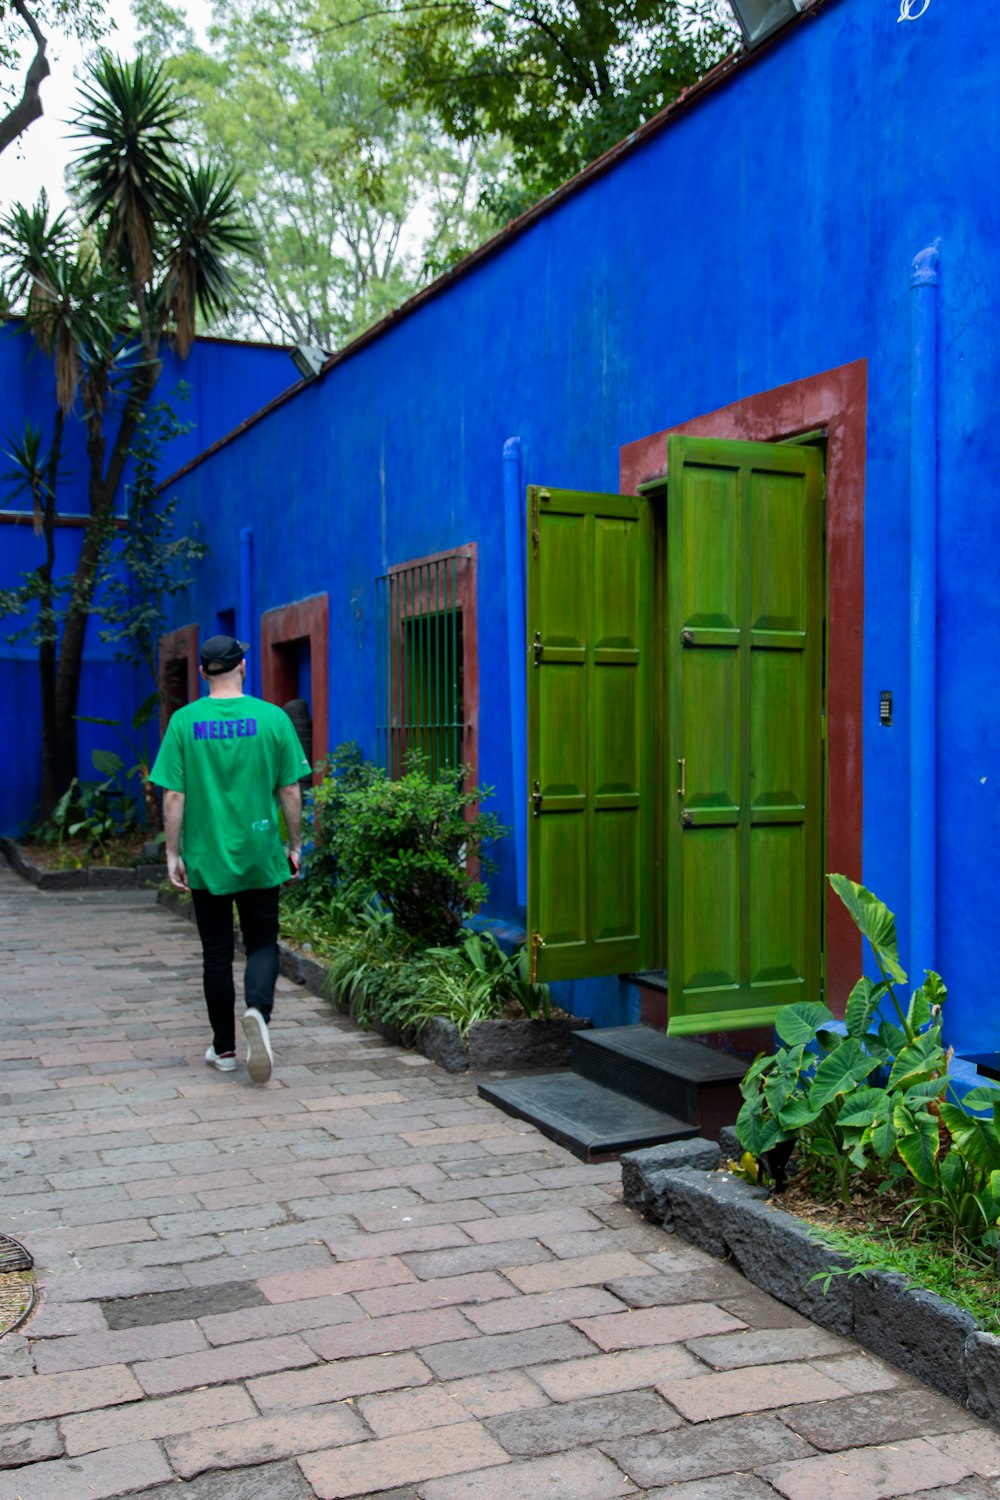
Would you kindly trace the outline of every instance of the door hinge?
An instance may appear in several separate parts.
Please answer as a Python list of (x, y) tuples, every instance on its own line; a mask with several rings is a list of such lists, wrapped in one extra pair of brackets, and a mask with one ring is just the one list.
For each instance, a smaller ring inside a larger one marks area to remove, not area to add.
[(531, 984), (538, 984), (538, 968), (539, 950), (546, 945), (538, 930), (533, 930), (530, 939), (529, 978)]
[(544, 647), (540, 630), (534, 631), (533, 646), (533, 664), (537, 669), (541, 664)]
[(534, 780), (531, 799), (533, 816), (537, 818), (540, 814), (542, 805), (542, 795), (540, 791), (540, 781)]

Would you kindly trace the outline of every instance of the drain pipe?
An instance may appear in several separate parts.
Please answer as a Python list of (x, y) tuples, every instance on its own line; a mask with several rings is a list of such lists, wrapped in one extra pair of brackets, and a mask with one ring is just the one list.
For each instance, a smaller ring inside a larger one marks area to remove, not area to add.
[(527, 905), (527, 816), (526, 631), (523, 536), (524, 526), (524, 507), (520, 437), (512, 437), (505, 442), (503, 450), (503, 483), (510, 710), (511, 759), (514, 804), (513, 817), (516, 875), (516, 897), (519, 908)]
[(244, 527), (240, 533), (240, 558), (239, 615), (238, 634), (240, 639), (248, 643), (249, 649), (247, 660), (247, 689), (251, 694), (259, 693), (259, 667), (252, 634), (253, 608), (252, 584), (253, 578), (253, 527)]
[(921, 982), (925, 968), (936, 968), (937, 848), (937, 692), (936, 677), (938, 446), (937, 295), (940, 239), (914, 257), (910, 284), (912, 317), (910, 476), (911, 561), (910, 584), (910, 933), (908, 965), (914, 984)]

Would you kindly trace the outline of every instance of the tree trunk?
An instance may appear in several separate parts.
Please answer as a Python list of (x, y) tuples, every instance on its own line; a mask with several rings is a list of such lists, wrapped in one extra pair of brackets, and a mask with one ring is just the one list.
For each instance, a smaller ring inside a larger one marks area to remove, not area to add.
[(39, 660), (42, 720), (42, 778), (39, 817), (42, 822), (50, 817), (60, 794), (57, 789), (55, 693), (57, 657), (56, 627), (52, 597), (52, 582), (55, 558), (55, 489), (65, 417), (61, 410), (57, 408), (49, 469), (48, 488), (44, 503), (42, 523), (46, 553), (44, 561), (37, 570), (41, 585), (39, 605), (39, 617), (42, 628), (42, 638), (39, 644)]
[(40, 86), (50, 71), (46, 55), (46, 39), (22, 0), (12, 0), (12, 6), (31, 31), (36, 44), (36, 52), (27, 72), (22, 97), (0, 121), (0, 153), (15, 141), (20, 134), (35, 120), (42, 116), (43, 110), (40, 95)]
[(159, 363), (145, 366), (135, 377), (116, 437), (106, 473), (104, 469), (105, 442), (99, 413), (88, 419), (89, 499), (90, 516), (78, 562), (63, 632), (56, 676), (54, 715), (55, 779), (58, 798), (78, 773), (78, 737), (76, 716), (85, 639), (101, 560), (112, 521), (114, 501), (134, 438), (138, 416), (153, 391), (160, 372)]

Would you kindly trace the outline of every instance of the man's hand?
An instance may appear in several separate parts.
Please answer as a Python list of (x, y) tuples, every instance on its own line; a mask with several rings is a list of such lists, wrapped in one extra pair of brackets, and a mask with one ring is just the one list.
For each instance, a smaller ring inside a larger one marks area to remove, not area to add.
[(299, 878), (301, 867), (301, 849), (297, 847), (289, 847), (287, 853), (292, 879)]
[(169, 879), (174, 888), (185, 893), (189, 890), (185, 864), (180, 853), (181, 833), (183, 825), (185, 805), (185, 793), (167, 788), (164, 792), (163, 808), (167, 866)]

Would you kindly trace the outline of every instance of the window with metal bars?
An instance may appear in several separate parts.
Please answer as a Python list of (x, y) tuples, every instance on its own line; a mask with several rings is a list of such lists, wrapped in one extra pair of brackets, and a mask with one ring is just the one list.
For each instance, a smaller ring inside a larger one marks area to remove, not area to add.
[(475, 732), (478, 715), (478, 664), (476, 648), (476, 550), (474, 545), (393, 567), (376, 581), (378, 756), (392, 777), (403, 774), (408, 753), (415, 749), (425, 755), (432, 778), (448, 768), (477, 763)]

